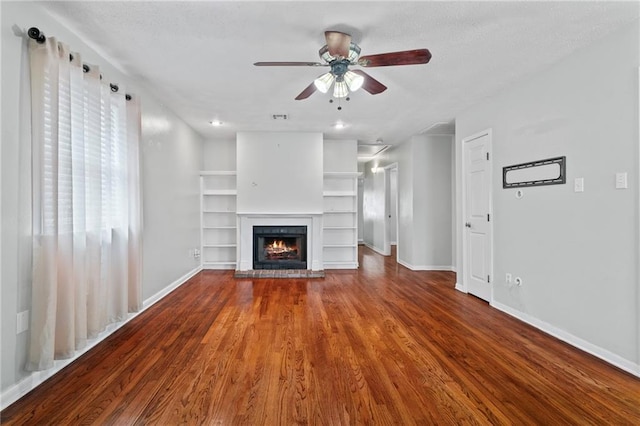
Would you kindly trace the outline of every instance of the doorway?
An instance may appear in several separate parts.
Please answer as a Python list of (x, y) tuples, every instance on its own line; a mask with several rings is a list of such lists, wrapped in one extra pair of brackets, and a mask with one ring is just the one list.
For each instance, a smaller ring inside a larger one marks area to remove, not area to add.
[(384, 222), (384, 252), (386, 256), (392, 254), (391, 246), (395, 246), (396, 260), (398, 256), (399, 233), (398, 226), (398, 168), (397, 163), (384, 167), (385, 177), (384, 189), (385, 195)]
[(463, 190), (462, 199), (464, 224), (463, 233), (463, 274), (465, 291), (491, 303), (493, 297), (492, 276), (493, 239), (492, 234), (492, 188), (491, 129), (462, 139), (463, 153)]

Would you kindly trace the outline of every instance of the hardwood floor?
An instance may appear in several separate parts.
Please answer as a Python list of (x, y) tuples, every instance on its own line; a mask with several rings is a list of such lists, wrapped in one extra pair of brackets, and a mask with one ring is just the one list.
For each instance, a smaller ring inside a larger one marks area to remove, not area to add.
[(62, 371), (1, 413), (1, 424), (120, 424), (206, 424), (237, 425), (316, 424), (328, 425), (359, 424), (617, 424), (640, 424), (640, 380), (498, 311), (477, 298), (454, 291), (455, 274), (446, 272), (413, 272), (365, 248), (360, 248), (360, 271), (327, 271), (325, 279), (234, 279), (232, 271), (207, 271), (200, 273)]

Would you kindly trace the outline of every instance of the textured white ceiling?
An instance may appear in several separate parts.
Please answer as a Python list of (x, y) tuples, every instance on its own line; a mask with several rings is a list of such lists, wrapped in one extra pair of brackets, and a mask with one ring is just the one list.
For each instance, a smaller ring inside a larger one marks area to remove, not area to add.
[[(635, 1), (619, 2), (425, 2), (311, 2), (244, 2), (199, 1), (195, 2), (120, 2), (72, 1), (43, 3), (50, 12), (139, 84), (151, 90), (158, 98), (206, 138), (234, 138), (237, 131), (305, 131), (322, 132), (329, 138), (354, 138), (365, 144), (374, 144), (381, 137), (385, 144), (395, 144), (431, 127), (430, 132), (447, 129), (460, 111), (548, 67), (574, 51), (639, 17), (639, 3)], [(369, 74), (389, 87), (387, 91), (375, 96), (361, 90), (353, 94), (340, 112), (328, 101), (331, 96), (317, 92), (305, 101), (293, 100), (325, 68), (303, 67), (254, 67), (255, 61), (317, 61), (325, 30), (339, 30), (350, 33), (364, 55), (420, 48), (429, 48), (434, 58), (426, 65), (367, 68)], [(224, 125), (215, 129), (207, 123), (213, 119), (221, 120)], [(272, 114), (288, 114), (288, 120), (273, 121)], [(340, 130), (332, 128), (338, 120), (347, 126)]]

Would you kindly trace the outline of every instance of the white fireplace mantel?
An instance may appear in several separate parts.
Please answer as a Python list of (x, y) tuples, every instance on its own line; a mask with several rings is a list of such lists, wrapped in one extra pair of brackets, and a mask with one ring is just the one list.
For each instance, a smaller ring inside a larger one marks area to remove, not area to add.
[(253, 269), (253, 226), (307, 226), (307, 269), (315, 271), (319, 271), (323, 269), (322, 251), (322, 220), (323, 216), (322, 212), (278, 213), (241, 213), (237, 213), (238, 221), (238, 230), (237, 265), (236, 267), (238, 271), (247, 271)]

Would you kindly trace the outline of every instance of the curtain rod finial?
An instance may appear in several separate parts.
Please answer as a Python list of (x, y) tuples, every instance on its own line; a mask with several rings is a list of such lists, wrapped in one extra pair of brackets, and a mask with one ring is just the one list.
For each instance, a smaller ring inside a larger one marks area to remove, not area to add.
[(36, 27), (30, 27), (27, 33), (29, 37), (35, 40), (40, 44), (42, 44), (45, 42), (46, 38), (42, 32)]

